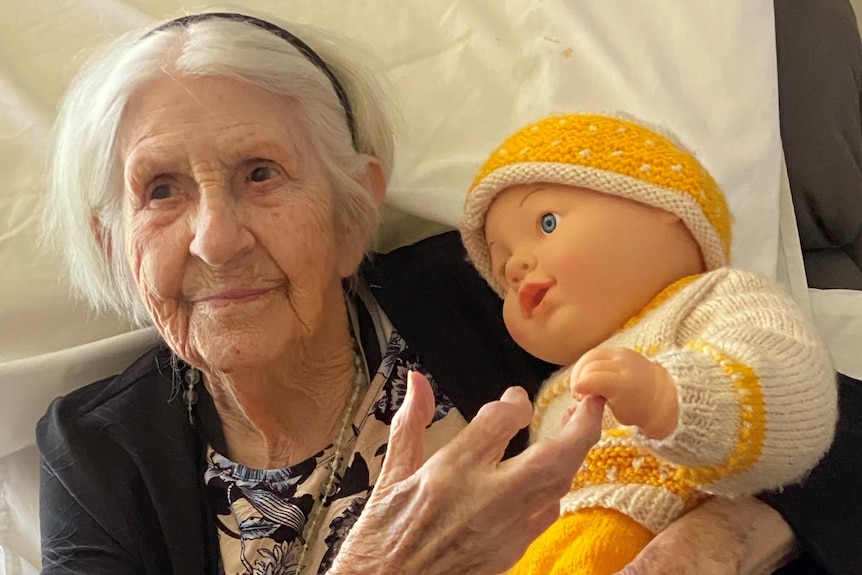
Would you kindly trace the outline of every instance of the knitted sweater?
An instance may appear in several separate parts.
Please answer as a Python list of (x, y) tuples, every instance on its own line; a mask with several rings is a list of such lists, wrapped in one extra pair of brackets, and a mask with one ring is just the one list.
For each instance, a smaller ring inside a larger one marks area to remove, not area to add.
[[(650, 440), (633, 427), (621, 426), (606, 409), (601, 439), (590, 452), (562, 503), (562, 513), (596, 507), (616, 509), (634, 519), (656, 534), (707, 495), (744, 496), (797, 481), (817, 463), (831, 444), (837, 413), (836, 380), (825, 348), (793, 302), (771, 281), (749, 272), (723, 268), (679, 281), (658, 295), (648, 306), (599, 347), (633, 349), (665, 367), (677, 385), (679, 404), (678, 427), (664, 440)], [(531, 431), (532, 441), (557, 433), (565, 411), (576, 403), (568, 391), (569, 366), (553, 376), (541, 387)]]

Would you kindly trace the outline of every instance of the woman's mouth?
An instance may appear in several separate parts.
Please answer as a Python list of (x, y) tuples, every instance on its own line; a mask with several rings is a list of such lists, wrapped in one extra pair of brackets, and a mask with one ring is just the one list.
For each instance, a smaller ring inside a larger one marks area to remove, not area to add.
[(525, 284), (520, 288), (518, 296), (522, 311), (528, 317), (532, 317), (535, 311), (542, 303), (548, 291), (554, 284), (554, 282), (545, 282), (543, 283), (529, 283)]
[(261, 289), (232, 289), (210, 294), (198, 300), (197, 303), (202, 303), (212, 307), (222, 307), (238, 303), (243, 303), (255, 300), (272, 292), (276, 288), (263, 288)]

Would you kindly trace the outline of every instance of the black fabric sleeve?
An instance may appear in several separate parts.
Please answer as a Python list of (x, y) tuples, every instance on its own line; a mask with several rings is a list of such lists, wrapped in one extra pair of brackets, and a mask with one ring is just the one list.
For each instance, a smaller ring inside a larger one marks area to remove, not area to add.
[[(760, 498), (778, 511), (793, 530), (804, 552), (811, 556), (802, 558), (778, 573), (784, 575), (829, 573), (833, 575), (862, 575), (862, 547), (859, 540), (862, 535), (862, 382), (843, 375), (839, 377), (839, 417), (835, 441), (824, 459), (801, 484), (790, 486), (778, 491), (761, 494)], [(813, 559), (827, 570), (822, 570), (809, 559)]]

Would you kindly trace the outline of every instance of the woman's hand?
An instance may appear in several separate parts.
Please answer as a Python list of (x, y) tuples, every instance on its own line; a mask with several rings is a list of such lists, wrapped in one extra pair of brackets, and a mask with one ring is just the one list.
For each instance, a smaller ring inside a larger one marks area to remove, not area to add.
[(424, 463), (422, 436), (433, 415), (434, 397), (427, 379), (414, 372), (409, 375), (406, 399), (392, 422), (387, 452), (380, 476), (362, 514), (342, 546), (329, 575), (384, 574), (388, 575), (493, 574), (505, 571), (518, 560), (532, 541), (559, 516), (559, 500), (567, 491), (589, 448), (599, 439), (603, 402), (596, 397), (585, 400), (558, 436), (535, 444), (519, 455), (501, 463), (505, 448), (513, 436), (532, 421), (532, 405), (522, 388), (509, 388), (498, 401), (487, 404), (455, 439)]
[(764, 575), (772, 573), (793, 556), (795, 543), (793, 533), (778, 513), (766, 504), (752, 498), (733, 500), (713, 498), (676, 521), (656, 537), (620, 575)]

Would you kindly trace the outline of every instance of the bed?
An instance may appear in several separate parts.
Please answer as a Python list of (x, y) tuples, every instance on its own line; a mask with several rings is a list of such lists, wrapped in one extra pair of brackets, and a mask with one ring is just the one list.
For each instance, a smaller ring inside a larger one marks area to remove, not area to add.
[[(821, 280), (813, 290), (807, 284), (800, 239), (789, 184), (779, 115), (775, 26), (794, 24), (777, 19), (771, 0), (632, 2), (628, 0), (584, 0), (576, 5), (565, 0), (539, 0), (529, 3), (512, 0), (380, 0), (348, 3), (343, 0), (238, 0), (234, 8), (267, 12), (344, 34), (364, 45), (370, 63), (389, 79), (398, 120), (396, 169), (391, 182), (378, 249), (387, 250), (455, 226), (469, 181), (491, 147), (515, 128), (549, 113), (575, 110), (624, 112), (670, 127), (697, 152), (727, 192), (735, 220), (735, 263), (779, 279), (823, 329), (839, 370), (860, 380), (862, 373), (862, 293)], [(179, 0), (2, 0), (0, 8), (0, 306), (0, 575), (38, 573), (38, 457), (34, 446), (33, 427), (53, 397), (120, 370), (157, 339), (152, 329), (133, 327), (118, 317), (96, 316), (72, 296), (61, 274), (57, 255), (37, 245), (37, 232), (54, 111), (65, 85), (91, 49), (123, 31), (195, 10), (199, 6)], [(823, 232), (821, 217), (831, 207), (813, 200), (802, 207), (814, 219), (803, 223)], [(829, 279), (828, 263), (809, 264), (809, 274)]]

